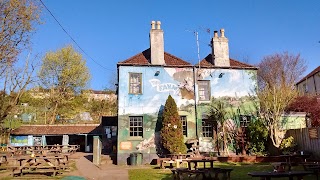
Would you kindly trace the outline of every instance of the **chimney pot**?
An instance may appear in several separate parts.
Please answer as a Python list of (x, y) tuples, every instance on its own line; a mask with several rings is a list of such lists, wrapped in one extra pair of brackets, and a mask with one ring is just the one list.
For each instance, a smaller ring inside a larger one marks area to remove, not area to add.
[(220, 29), (221, 37), (225, 37), (224, 32), (226, 31), (224, 29)]
[(163, 31), (160, 27), (161, 23), (160, 21), (152, 21), (152, 27), (153, 27), (150, 31), (149, 38), (150, 36), (150, 50), (151, 52), (150, 63), (154, 65), (165, 65), (164, 56), (164, 40), (163, 35), (164, 35)]
[(156, 22), (157, 26), (157, 29), (161, 29), (161, 22), (159, 21)]
[(218, 37), (218, 31), (214, 31), (214, 37)]
[(151, 21), (151, 29), (155, 29), (155, 21)]
[(218, 32), (216, 31), (214, 31), (214, 37), (211, 42), (212, 42), (212, 63), (214, 66), (223, 67), (230, 67), (229, 49), (228, 40), (225, 36), (224, 31), (225, 33), (224, 29), (220, 29), (220, 37), (218, 36)]

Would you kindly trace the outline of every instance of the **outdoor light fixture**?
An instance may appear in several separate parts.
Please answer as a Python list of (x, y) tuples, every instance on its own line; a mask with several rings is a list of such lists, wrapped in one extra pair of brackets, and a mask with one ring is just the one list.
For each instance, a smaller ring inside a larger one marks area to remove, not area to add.
[(155, 76), (158, 76), (160, 73), (159, 69), (157, 72), (156, 70)]
[(221, 78), (222, 78), (225, 73), (220, 73), (218, 77)]

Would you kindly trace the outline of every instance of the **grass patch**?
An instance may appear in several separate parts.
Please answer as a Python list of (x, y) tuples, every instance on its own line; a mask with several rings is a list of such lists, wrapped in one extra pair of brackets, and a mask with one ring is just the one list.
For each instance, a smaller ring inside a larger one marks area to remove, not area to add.
[[(213, 164), (217, 167), (226, 168), (233, 168), (233, 171), (231, 173), (231, 179), (234, 180), (242, 180), (253, 179), (259, 180), (259, 178), (251, 178), (253, 177), (247, 175), (248, 172), (255, 171), (272, 171), (273, 167), (268, 163), (224, 163), (218, 162)], [(129, 169), (129, 179), (132, 180), (155, 180), (159, 179), (164, 180), (171, 180), (173, 179), (172, 174), (170, 169), (159, 169), (159, 167), (150, 166), (150, 168), (146, 169), (147, 168), (141, 169)], [(304, 180), (313, 180), (316, 178), (314, 175), (304, 176)], [(292, 170), (303, 170), (303, 166), (294, 166), (293, 165)], [(277, 178), (277, 180), (286, 180), (289, 178)]]

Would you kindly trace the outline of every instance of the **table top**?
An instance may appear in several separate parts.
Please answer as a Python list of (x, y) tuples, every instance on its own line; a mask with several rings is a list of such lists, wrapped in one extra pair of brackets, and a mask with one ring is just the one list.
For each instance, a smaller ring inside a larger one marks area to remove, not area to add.
[(278, 155), (281, 157), (309, 157), (312, 155), (310, 154), (303, 154), (295, 153), (297, 154), (292, 154)]
[(302, 176), (312, 174), (314, 173), (310, 171), (291, 171), (277, 172), (269, 171), (271, 172), (260, 171), (258, 172), (250, 172), (247, 174), (253, 177), (285, 177)]
[(213, 162), (218, 160), (210, 159), (187, 159), (184, 161), (193, 162)]
[(175, 158), (180, 158), (181, 159), (186, 157), (190, 155), (191, 154), (167, 154), (168, 157), (172, 158), (177, 157)]
[(177, 172), (183, 172), (198, 173), (203, 173), (209, 171), (206, 169), (192, 169), (194, 170), (188, 169), (177, 169)]
[(55, 155), (45, 156), (36, 156), (32, 157), (30, 155), (26, 156), (21, 156), (9, 158), (12, 160), (17, 160), (32, 159), (56, 159), (65, 158), (65, 156), (63, 155), (59, 155), (53, 156)]

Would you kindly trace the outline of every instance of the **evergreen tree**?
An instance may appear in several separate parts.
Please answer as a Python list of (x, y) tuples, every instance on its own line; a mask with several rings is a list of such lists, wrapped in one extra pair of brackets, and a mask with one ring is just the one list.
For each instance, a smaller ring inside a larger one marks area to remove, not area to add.
[(173, 98), (169, 95), (167, 100), (166, 101), (163, 113), (162, 125), (161, 134), (161, 142), (164, 148), (170, 152), (171, 153), (185, 153), (187, 149), (186, 150), (186, 145), (184, 144), (184, 140), (182, 128), (182, 123), (179, 116), (176, 104)]

